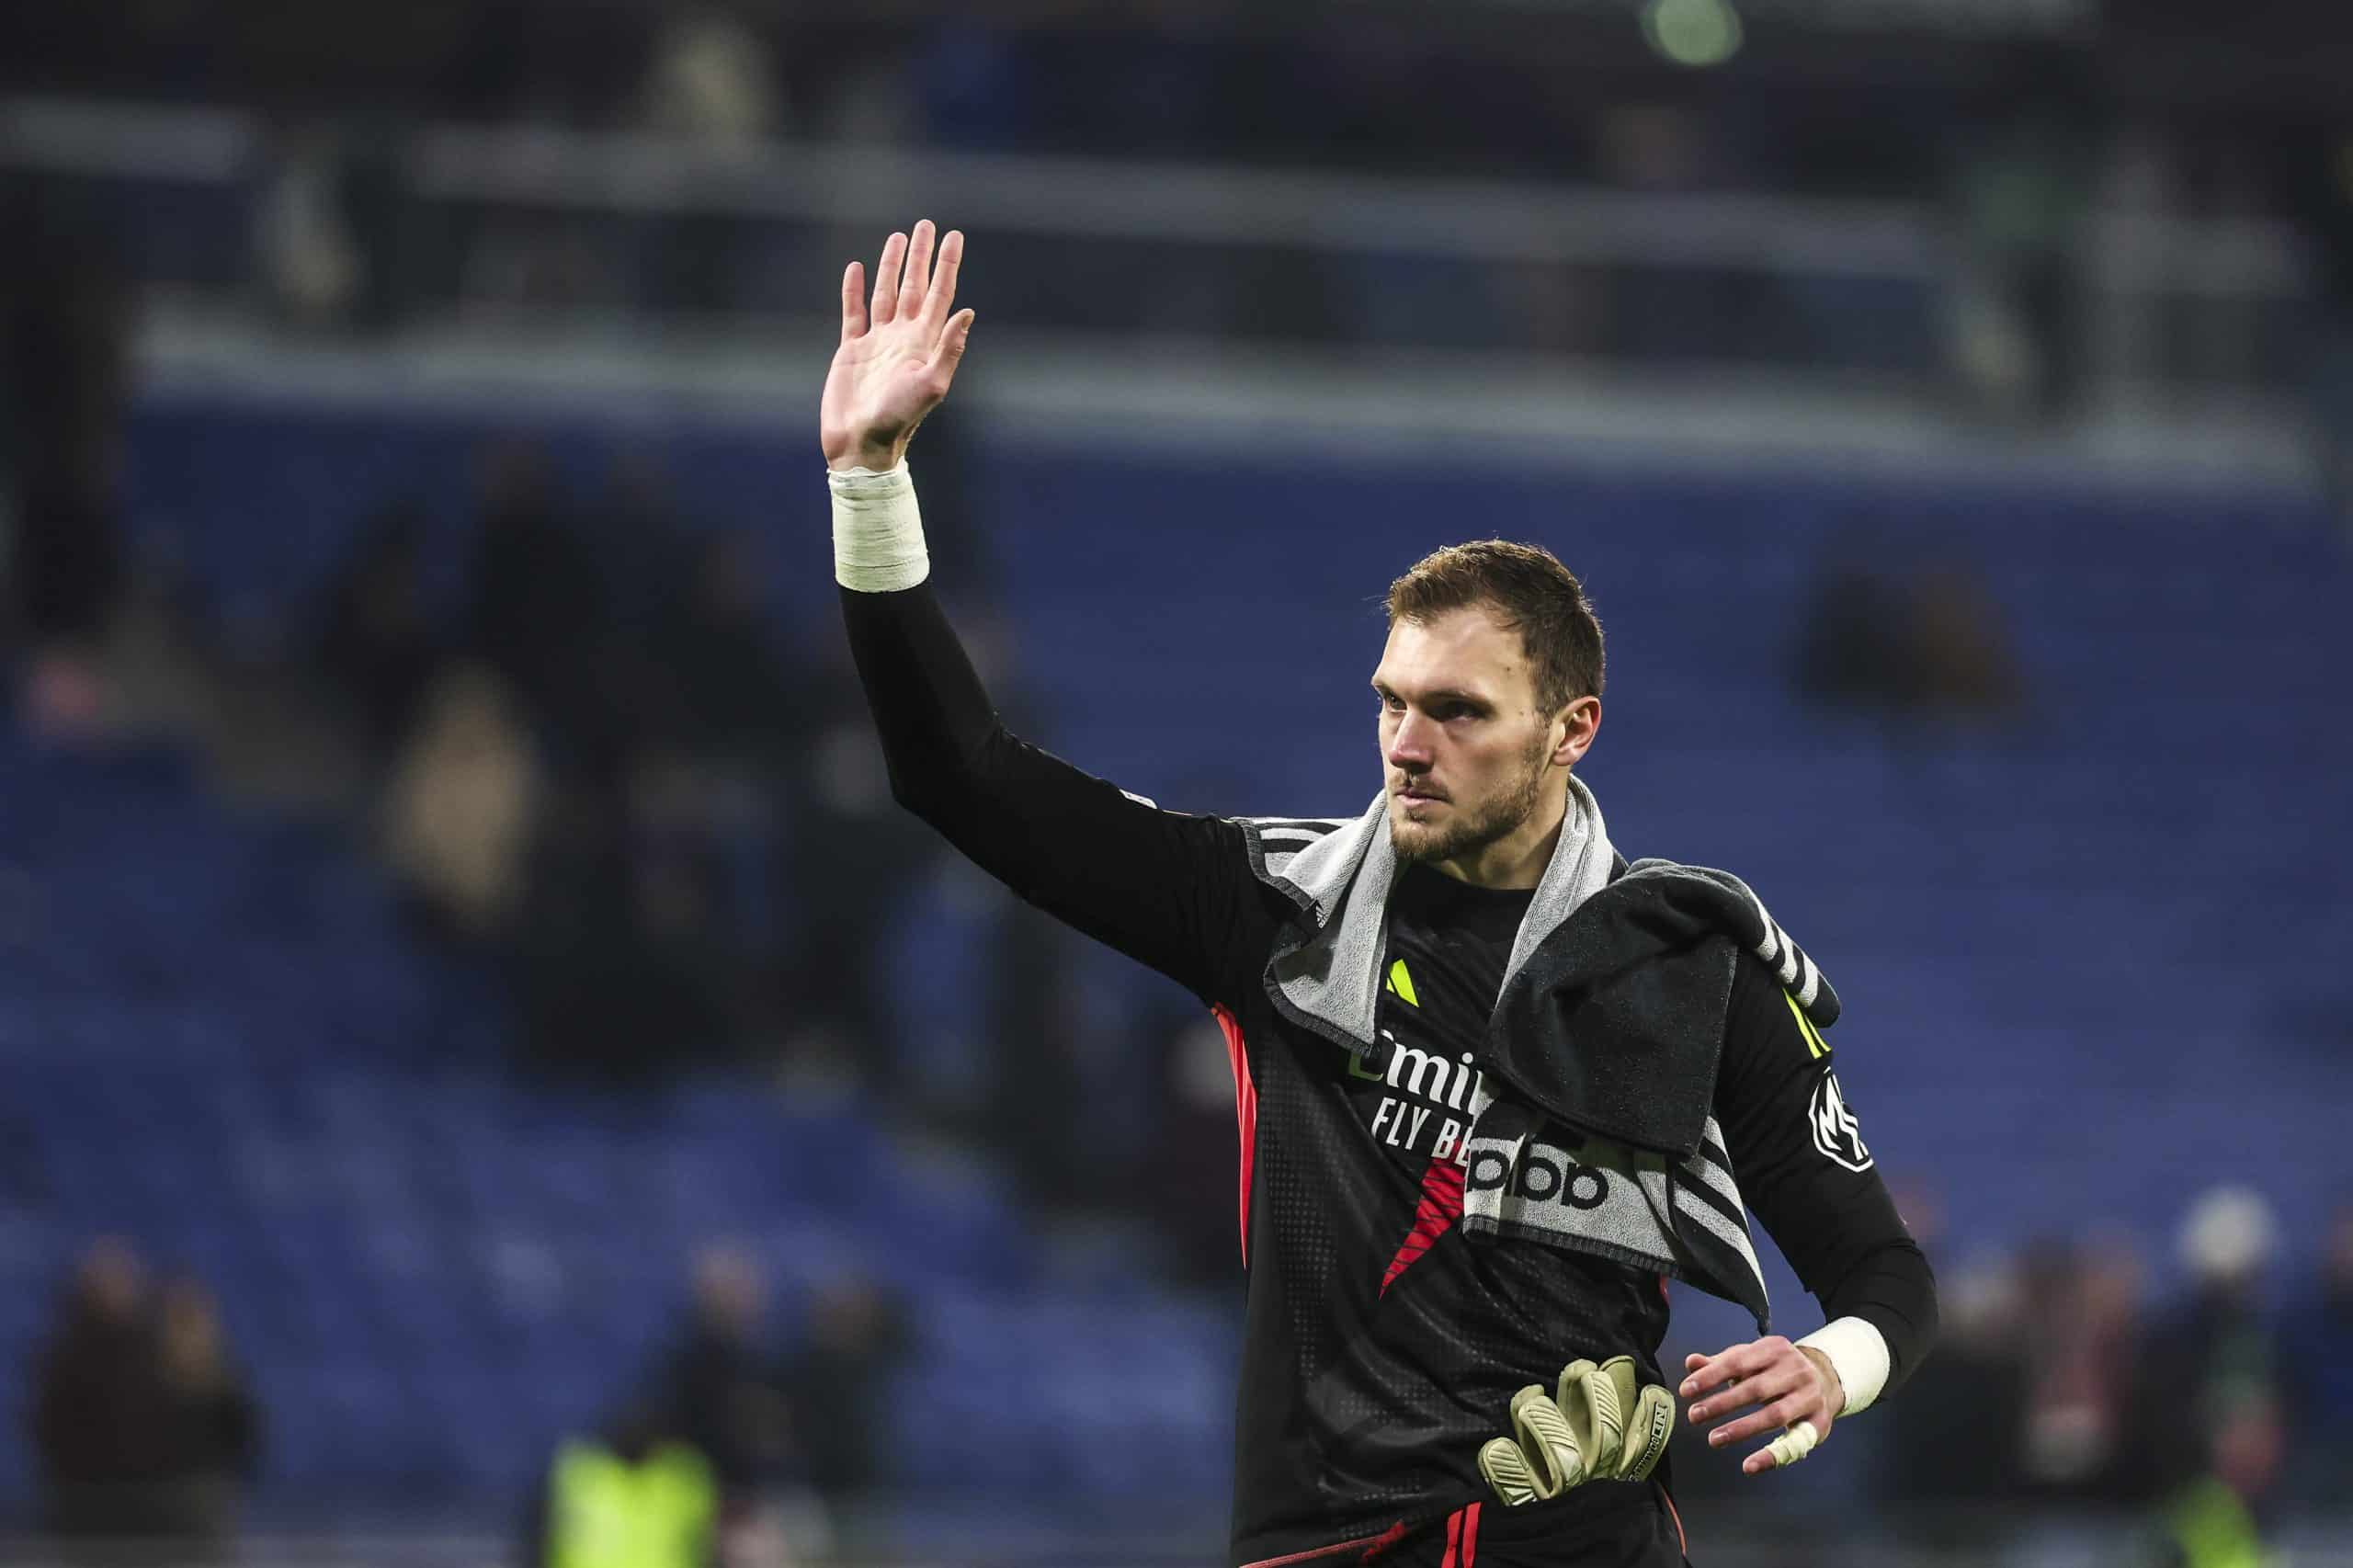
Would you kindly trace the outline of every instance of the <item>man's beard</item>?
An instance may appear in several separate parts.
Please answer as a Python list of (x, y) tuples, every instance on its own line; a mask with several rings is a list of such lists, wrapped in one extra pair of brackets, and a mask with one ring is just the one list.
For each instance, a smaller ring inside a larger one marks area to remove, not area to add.
[(1401, 858), (1409, 861), (1432, 864), (1461, 858), (1487, 847), (1523, 825), (1536, 811), (1548, 772), (1549, 734), (1540, 730), (1523, 757), (1524, 770), (1518, 781), (1474, 813), (1458, 813), (1454, 822), (1443, 827), (1400, 819), (1392, 794), (1390, 823), (1392, 846)]

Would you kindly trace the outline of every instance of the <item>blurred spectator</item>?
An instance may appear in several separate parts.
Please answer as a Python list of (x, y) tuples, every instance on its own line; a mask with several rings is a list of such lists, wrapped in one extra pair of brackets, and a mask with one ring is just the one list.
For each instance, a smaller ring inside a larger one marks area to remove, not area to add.
[(1904, 633), (1901, 586), (1858, 558), (1865, 539), (1852, 530), (1841, 535), (1820, 570), (1803, 615), (1797, 665), (1797, 686), (1806, 697), (1834, 706), (1867, 709), (1894, 702), (1904, 687)]
[(2083, 369), (2082, 283), (2075, 259), (2090, 192), (2091, 103), (2084, 60), (2076, 45), (2040, 45), (2004, 74), (2004, 97), (1984, 118), (1984, 130), (1965, 146), (1959, 179), (1964, 273), (1954, 312), (1957, 363), (1968, 392), (1984, 411), (2003, 418), (2045, 420), (2065, 416), (2079, 402)]
[(2235, 1413), (2276, 1402), (2282, 1374), (2276, 1335), (2260, 1301), (2261, 1281), (2277, 1246), (2277, 1228), (2269, 1204), (2252, 1189), (2224, 1186), (2207, 1190), (2190, 1206), (2178, 1235), (2179, 1256), (2189, 1281), (2188, 1291), (2157, 1325), (2143, 1358), (2137, 1428), (2153, 1438), (2147, 1462), (2156, 1483), (2170, 1488), (2186, 1481), (2184, 1469), (2205, 1461), (2156, 1436), (2185, 1424), (2210, 1430)]
[(853, 1077), (872, 1089), (886, 1090), (898, 1080), (889, 987), (879, 953), (908, 891), (937, 855), (936, 846), (911, 828), (914, 819), (895, 805), (871, 722), (854, 705), (856, 680), (844, 645), (835, 649), (795, 711), (813, 732), (805, 740), (805, 761), (789, 786), (789, 881), (793, 901), (793, 928), (779, 992), (792, 1028), (787, 1045), (797, 1071)]
[(9, 565), (29, 653), (25, 695), (28, 716), (38, 730), (59, 735), (88, 734), (101, 722), (106, 692), (98, 660), (123, 584), (119, 516), (119, 430), (127, 387), (133, 297), (110, 245), (73, 222), (70, 204), (35, 185), (15, 210), (0, 208), (12, 236), (0, 276), (0, 457), (12, 479), (15, 533)]
[(980, 1131), (992, 1155), (1013, 1175), (1025, 1202), (1063, 1212), (1100, 1198), (1086, 1178), (1090, 1153), (1082, 1132), (1088, 1121), (1078, 1051), (1080, 1027), (1066, 971), (1070, 945), (1063, 929), (1031, 906), (990, 892), (999, 915), (985, 948), (989, 976), (987, 1077)]
[[(674, 10), (656, 39), (642, 94), (642, 123), (649, 131), (685, 139), (715, 152), (738, 153), (776, 133), (783, 126), (784, 107), (767, 41), (744, 16), (708, 4), (686, 4)], [(720, 312), (739, 306), (736, 275), (749, 226), (724, 213), (692, 208), (660, 219), (654, 228), (654, 297), (668, 308), (700, 312)]]
[(157, 1332), (162, 1399), (158, 1434), (160, 1480), (165, 1494), (169, 1532), (181, 1551), (214, 1558), (226, 1555), (235, 1537), (241, 1492), (254, 1473), (259, 1452), (259, 1420), (255, 1402), (229, 1355), (212, 1295), (199, 1281), (181, 1278), (163, 1291)]
[(795, 701), (759, 591), (762, 575), (750, 535), (729, 529), (683, 546), (690, 556), (685, 580), (657, 610), (653, 655), (663, 690), (653, 719), (665, 743), (696, 758), (779, 769), (791, 752), (789, 737)]
[(258, 1446), (258, 1414), (227, 1353), (210, 1295), (193, 1279), (174, 1281), (152, 1312), (143, 1266), (126, 1243), (107, 1238), (92, 1244), (77, 1267), (62, 1323), (41, 1356), (36, 1378), (31, 1436), (44, 1472), (43, 1528), (63, 1540), (92, 1543), (127, 1540), (164, 1541), (182, 1559), (205, 1560), (226, 1552), (235, 1535), (237, 1492), (251, 1471)]
[(319, 650), (322, 665), (358, 716), (374, 756), (384, 759), (411, 728), (443, 656), (432, 623), (423, 582), (425, 531), (423, 514), (412, 501), (397, 501), (381, 510), (363, 532), (360, 545), (330, 592)]
[(873, 1282), (852, 1275), (827, 1283), (816, 1291), (801, 1350), (785, 1362), (782, 1381), (800, 1429), (813, 1436), (803, 1449), (809, 1480), (827, 1501), (835, 1503), (872, 1487), (879, 1474), (878, 1437), (884, 1429), (887, 1381), (911, 1349), (908, 1325), (901, 1303)]
[(384, 817), (385, 853), (432, 921), (460, 936), (481, 940), (500, 935), (521, 900), (524, 860), (540, 809), (541, 788), (531, 747), (503, 684), (483, 665), (455, 669), (438, 685), (388, 786)]
[(79, 1261), (56, 1328), (40, 1356), (30, 1416), (31, 1442), (42, 1471), (44, 1528), (58, 1538), (88, 1540), (151, 1532), (143, 1488), (156, 1474), (155, 1437), (164, 1401), (155, 1371), (144, 1266), (126, 1243), (109, 1237), (92, 1244)]
[(615, 653), (616, 624), (596, 553), (559, 491), (548, 455), (527, 442), (491, 448), (483, 459), (483, 504), (464, 641), (470, 652), (489, 663), (520, 699), (530, 723), (552, 749), (549, 760), (558, 773), (617, 782), (626, 764), (631, 729), (636, 714), (631, 687)]
[[(512, 967), (530, 1053), (542, 1063), (634, 1072), (737, 1048), (753, 1037), (763, 991), (777, 991), (781, 791), (811, 774), (802, 750), (810, 708), (769, 635), (749, 537), (735, 531), (699, 537), (679, 526), (658, 470), (631, 452), (615, 459), (597, 505), (575, 512), (560, 499), (542, 452), (514, 445), (486, 457), (484, 520), (466, 642), (504, 676), (534, 734), (544, 783), (512, 820), (529, 841), (510, 886)], [(844, 899), (879, 881), (870, 869), (827, 887)], [(848, 991), (836, 969), (801, 995)], [(470, 923), (480, 935), (510, 927), (505, 919)]]
[(326, 127), (310, 124), (287, 132), (276, 149), (276, 164), (257, 203), (255, 244), (270, 302), (285, 319), (303, 326), (325, 326), (342, 323), (358, 297), (365, 278), (364, 264), (344, 210), (341, 162), (335, 138)]
[(2145, 1431), (2133, 1421), (2141, 1341), (2138, 1320), (2142, 1269), (2138, 1257), (2120, 1242), (2103, 1245), (2045, 1244), (2029, 1255), (2023, 1335), (2026, 1401), (2021, 1451), (2024, 1477), (2049, 1495), (2082, 1501), (2131, 1497), (2144, 1487), (2145, 1455), (2136, 1438)]
[(1800, 691), (1819, 702), (1896, 717), (1941, 715), (1983, 721), (2014, 718), (2024, 705), (2024, 684), (1998, 607), (1979, 572), (1953, 562), (1906, 575), (1893, 575), (1864, 564), (1867, 541), (1851, 531), (1841, 534), (1826, 559), (1802, 622), (1795, 676)]
[(639, 1405), (625, 1412), (604, 1436), (574, 1437), (560, 1445), (532, 1512), (525, 1561), (532, 1568), (717, 1568), (719, 1493), (704, 1457), (670, 1429), (659, 1410)]
[(787, 1478), (798, 1439), (763, 1339), (767, 1324), (767, 1288), (755, 1261), (735, 1247), (710, 1246), (695, 1259), (692, 1310), (684, 1332), (661, 1369), (654, 1397), (669, 1415), (669, 1426), (707, 1459), (725, 1507), (733, 1511), (749, 1504), (759, 1490)]
[(643, 90), (643, 125), (652, 131), (688, 138), (710, 145), (731, 146), (751, 142), (774, 133), (783, 122), (783, 106), (765, 40), (742, 17), (718, 6), (689, 5), (676, 7), (656, 40)]
[(600, 605), (609, 629), (625, 642), (651, 647), (661, 633), (664, 617), (688, 597), (700, 538), (685, 528), (674, 481), (658, 452), (632, 442), (614, 449), (605, 461), (594, 499), (579, 518), (581, 546), (596, 574)]
[(2316, 1281), (2290, 1312), (2281, 1346), (2281, 1365), (2294, 1370), (2287, 1384), (2292, 1452), (2290, 1473), (2296, 1497), (2310, 1506), (2342, 1512), (2353, 1506), (2344, 1483), (2353, 1475), (2353, 1200), (2339, 1205), (2327, 1232)]
[(2198, 1199), (2184, 1219), (2178, 1240), (2181, 1263), (2190, 1278), (2189, 1292), (2170, 1326), (2167, 1362), (2178, 1371), (2195, 1371), (2210, 1397), (2218, 1400), (2268, 1392), (2275, 1385), (2279, 1359), (2259, 1297), (2264, 1276), (2278, 1245), (2277, 1224), (2269, 1203), (2251, 1188), (2222, 1186), (2209, 1190)]
[(2203, 1448), (2204, 1472), (2171, 1495), (2160, 1512), (2158, 1541), (2153, 1560), (2167, 1568), (2265, 1568), (2279, 1562), (2266, 1547), (2271, 1505), (2285, 1450), (2284, 1426), (2277, 1402), (2266, 1393), (2242, 1392), (2201, 1419), (2193, 1419), (2175, 1429), (2193, 1434), (2192, 1445)]
[(1967, 564), (1948, 562), (1923, 574), (1913, 585), (1911, 614), (1914, 688), (1906, 695), (1913, 706), (1980, 720), (1995, 720), (2015, 714), (2022, 703), (2023, 685), (1998, 608), (1982, 574)]
[(1161, 1051), (1163, 1079), (1151, 1097), (1156, 1125), (1131, 1179), (1175, 1276), (1194, 1284), (1229, 1285), (1242, 1278), (1241, 1220), (1236, 1176), (1236, 1088), (1228, 1041), (1215, 1018), (1194, 1012), (1176, 1028)]
[(640, 832), (627, 782), (582, 781), (551, 791), (529, 856), (525, 893), (509, 952), (528, 1054), (540, 1066), (631, 1075), (677, 1069), (733, 1040), (729, 953), (714, 935), (710, 869), (687, 846), (647, 841)]
[[(1991, 1535), (2002, 1528), (1999, 1514), (1984, 1506), (2017, 1496), (2029, 1382), (2019, 1268), (2006, 1259), (1983, 1260), (1953, 1269), (1939, 1284), (1940, 1334), (1935, 1353), (1916, 1369), (1897, 1399), (1873, 1426), (1873, 1446), (1866, 1461), (1869, 1491), (1878, 1502), (1941, 1507), (1955, 1530)], [(1941, 1244), (1940, 1210), (1931, 1199), (1914, 1191), (1899, 1193), (1898, 1206), (1918, 1243), (1934, 1256)]]

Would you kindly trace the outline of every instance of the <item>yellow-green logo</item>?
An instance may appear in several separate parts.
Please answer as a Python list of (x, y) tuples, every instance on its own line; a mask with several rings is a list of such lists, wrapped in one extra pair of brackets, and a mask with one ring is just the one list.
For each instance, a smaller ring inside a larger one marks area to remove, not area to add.
[(1393, 961), (1389, 971), (1384, 990), (1397, 995), (1408, 1005), (1418, 1008), (1418, 999), (1404, 960), (1401, 958)]

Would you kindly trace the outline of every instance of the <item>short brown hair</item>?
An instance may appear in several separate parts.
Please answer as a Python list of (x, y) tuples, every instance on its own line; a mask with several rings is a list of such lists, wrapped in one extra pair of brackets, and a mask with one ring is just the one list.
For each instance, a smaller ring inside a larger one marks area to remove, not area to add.
[(1492, 610), (1505, 626), (1519, 631), (1524, 651), (1532, 665), (1538, 702), (1544, 712), (1556, 712), (1579, 697), (1602, 695), (1605, 670), (1602, 630), (1579, 579), (1547, 550), (1531, 544), (1489, 540), (1441, 547), (1425, 557), (1392, 584), (1386, 599), (1389, 621), (1425, 622), (1460, 608), (1477, 606)]

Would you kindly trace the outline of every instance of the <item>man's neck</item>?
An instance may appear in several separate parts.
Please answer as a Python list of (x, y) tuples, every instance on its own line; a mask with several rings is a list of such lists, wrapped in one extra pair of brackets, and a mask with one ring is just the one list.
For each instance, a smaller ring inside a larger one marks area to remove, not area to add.
[(1557, 790), (1548, 786), (1539, 796), (1543, 804), (1514, 831), (1470, 854), (1431, 863), (1442, 873), (1471, 885), (1494, 890), (1530, 890), (1538, 886), (1550, 864), (1564, 823), (1568, 790), (1564, 779)]

